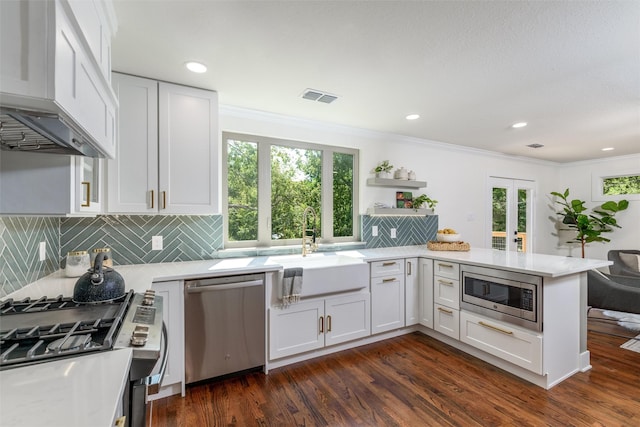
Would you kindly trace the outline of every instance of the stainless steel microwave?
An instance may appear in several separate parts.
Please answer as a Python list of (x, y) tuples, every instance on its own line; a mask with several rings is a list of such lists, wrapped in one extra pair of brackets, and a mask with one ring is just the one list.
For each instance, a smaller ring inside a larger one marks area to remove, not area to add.
[(542, 278), (538, 276), (474, 266), (462, 265), (461, 270), (462, 285), (461, 290), (461, 308), (537, 331), (542, 331)]

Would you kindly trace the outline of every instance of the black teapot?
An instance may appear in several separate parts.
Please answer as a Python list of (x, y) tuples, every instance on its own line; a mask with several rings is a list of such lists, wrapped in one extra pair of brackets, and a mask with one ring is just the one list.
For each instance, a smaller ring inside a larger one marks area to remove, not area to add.
[(125, 283), (124, 279), (121, 275), (111, 268), (103, 267), (103, 263), (105, 259), (109, 259), (108, 253), (99, 253), (95, 259), (94, 266), (81, 276), (77, 281), (74, 287), (73, 301), (79, 303), (97, 303), (115, 300), (125, 295)]

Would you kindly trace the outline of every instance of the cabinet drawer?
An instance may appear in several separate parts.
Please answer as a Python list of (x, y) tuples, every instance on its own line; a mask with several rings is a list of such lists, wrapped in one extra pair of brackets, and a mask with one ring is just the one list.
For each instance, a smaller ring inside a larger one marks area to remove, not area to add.
[(542, 367), (542, 335), (531, 331), (526, 331), (506, 323), (476, 315), (462, 310), (460, 317), (460, 324), (461, 330), (460, 337), (461, 341), (514, 364), (539, 374), (543, 374)]
[(400, 274), (404, 275), (404, 259), (394, 259), (396, 260), (379, 261), (370, 263), (371, 269), (371, 277), (390, 276)]
[(436, 275), (434, 275), (434, 302), (454, 309), (459, 309), (460, 291), (460, 284), (459, 280), (449, 278)]
[(460, 336), (459, 319), (460, 311), (455, 309), (437, 304), (434, 304), (434, 329), (439, 332), (458, 340)]
[(434, 260), (434, 274), (439, 276), (451, 278), (459, 281), (459, 270), (460, 272), (459, 264), (443, 261)]

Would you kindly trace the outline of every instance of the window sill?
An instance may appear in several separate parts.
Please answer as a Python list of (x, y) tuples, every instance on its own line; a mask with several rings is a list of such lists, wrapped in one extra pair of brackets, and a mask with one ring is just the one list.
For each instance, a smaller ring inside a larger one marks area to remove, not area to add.
[[(281, 255), (298, 254), (302, 252), (302, 245), (291, 245), (289, 246), (257, 247), (237, 248), (224, 249), (216, 252), (215, 258), (230, 258), (245, 257), (268, 256)], [(365, 249), (366, 242), (341, 242), (335, 243), (319, 244), (316, 252), (335, 252), (347, 250)]]

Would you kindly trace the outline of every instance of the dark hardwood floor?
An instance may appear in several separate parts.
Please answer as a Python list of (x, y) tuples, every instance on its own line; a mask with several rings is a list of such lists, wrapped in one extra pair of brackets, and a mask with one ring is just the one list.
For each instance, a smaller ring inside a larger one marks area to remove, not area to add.
[(154, 402), (150, 416), (152, 426), (395, 426), (490, 426), (507, 425), (532, 426), (640, 426), (640, 353), (618, 348), (631, 337), (637, 335), (609, 322), (590, 317), (588, 342), (593, 370), (577, 374), (550, 390), (542, 389), (420, 333), (415, 333), (273, 370), (267, 376), (258, 372), (239, 377), (188, 387), (186, 398), (175, 396)]

